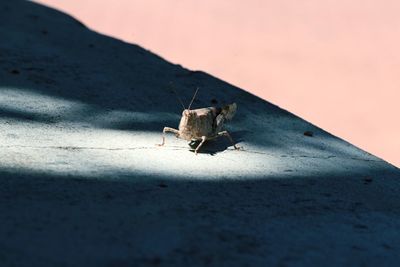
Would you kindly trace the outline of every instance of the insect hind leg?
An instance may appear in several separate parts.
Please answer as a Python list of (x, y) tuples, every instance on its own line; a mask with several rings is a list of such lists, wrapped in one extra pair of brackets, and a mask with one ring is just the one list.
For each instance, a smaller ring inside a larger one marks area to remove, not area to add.
[(207, 139), (206, 136), (202, 136), (202, 140), (201, 141), (195, 150), (195, 151), (196, 156), (198, 152), (201, 147)]
[(230, 134), (229, 135), (228, 131), (224, 130), (226, 131), (222, 131), (217, 134), (217, 136), (226, 136), (232, 144), (234, 147), (234, 148), (238, 150), (239, 148), (240, 150), (240, 147), (236, 145)]
[(179, 135), (179, 131), (173, 128), (168, 127), (164, 127), (163, 132), (162, 139), (162, 143), (160, 144), (156, 144), (159, 146), (163, 146), (165, 143), (165, 133), (169, 132), (176, 133), (174, 134)]

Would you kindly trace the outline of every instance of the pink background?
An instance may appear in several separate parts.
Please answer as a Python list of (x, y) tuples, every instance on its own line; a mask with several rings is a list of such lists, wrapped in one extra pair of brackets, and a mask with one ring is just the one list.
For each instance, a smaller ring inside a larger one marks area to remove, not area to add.
[(203, 70), (255, 94), (296, 114), (334, 134), (400, 167), (400, 110), (399, 106), (400, 92), (400, 2), (392, 0), (379, 1), (375, 0), (303, 0), (250, 0), (198, 1), (169, 0), (120, 0), (116, 1), (96, 0), (41, 0), (36, 2), (44, 3), (68, 13), (80, 20), (92, 29), (144, 47), (172, 62), (193, 69)]

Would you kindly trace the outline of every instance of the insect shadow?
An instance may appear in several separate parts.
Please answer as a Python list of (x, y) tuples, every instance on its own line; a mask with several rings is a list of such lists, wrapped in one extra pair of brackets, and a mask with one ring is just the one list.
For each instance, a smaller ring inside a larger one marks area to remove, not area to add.
[[(226, 138), (222, 137), (219, 138), (210, 140), (204, 143), (202, 150), (198, 151), (199, 154), (208, 154), (212, 156), (214, 156), (219, 153), (224, 151), (233, 145)], [(235, 132), (230, 133), (234, 139), (234, 144), (236, 145), (239, 143), (244, 141), (243, 137), (247, 131), (239, 131)], [(190, 142), (189, 143), (190, 151), (194, 153), (196, 148), (201, 141), (202, 140), (195, 140)]]
[[(223, 142), (218, 141), (214, 140), (210, 140), (204, 144), (202, 150), (198, 151), (199, 154), (208, 154), (212, 156), (214, 156), (218, 153), (227, 150), (230, 145), (231, 147), (231, 144), (225, 141)], [(190, 149), (190, 151), (194, 153), (196, 148), (200, 142), (201, 141), (197, 141), (195, 142), (191, 142), (189, 143)]]

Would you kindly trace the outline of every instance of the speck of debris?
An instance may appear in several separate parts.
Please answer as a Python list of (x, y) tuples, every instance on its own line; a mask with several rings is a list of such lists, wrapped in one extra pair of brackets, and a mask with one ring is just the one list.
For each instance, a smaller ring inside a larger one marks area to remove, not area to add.
[(48, 31), (47, 30), (43, 30), (40, 32), (44, 35), (47, 35), (48, 33)]
[(151, 259), (150, 258), (149, 263), (154, 266), (159, 266), (161, 263), (161, 258), (157, 257), (155, 257)]
[(391, 249), (393, 248), (389, 245), (384, 243), (384, 244), (381, 245), (386, 249)]
[(311, 131), (306, 131), (302, 134), (304, 134), (304, 136), (313, 137), (314, 133)]
[(40, 17), (38, 15), (30, 14), (28, 14), (27, 17), (34, 20), (36, 20)]
[(353, 245), (352, 248), (352, 249), (362, 251), (363, 251), (366, 250), (361, 247)]
[(107, 199), (113, 199), (114, 198), (112, 194), (109, 193), (105, 193), (107, 194), (104, 194), (104, 198)]
[(364, 180), (364, 184), (368, 184), (372, 182), (373, 181), (372, 177), (365, 177)]
[(361, 224), (356, 224), (352, 226), (355, 228), (358, 229), (368, 229), (368, 226)]
[(213, 104), (217, 104), (219, 102), (214, 98), (212, 99), (211, 100), (212, 105)]
[(160, 183), (158, 186), (161, 188), (167, 188), (168, 186), (168, 185), (164, 183)]
[(90, 48), (94, 48), (95, 47), (94, 44), (89, 44), (88, 47)]
[(14, 69), (9, 72), (12, 74), (16, 74), (14, 75), (20, 74), (20, 71), (16, 69)]

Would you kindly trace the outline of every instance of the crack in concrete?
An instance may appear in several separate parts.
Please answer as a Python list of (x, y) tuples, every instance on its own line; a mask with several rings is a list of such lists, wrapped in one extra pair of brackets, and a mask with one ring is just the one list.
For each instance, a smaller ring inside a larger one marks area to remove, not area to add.
[[(8, 145), (4, 146), (0, 146), (0, 148), (22, 148), (45, 149), (50, 149), (73, 150), (105, 150), (112, 151), (135, 150), (157, 149), (158, 145), (151, 146), (129, 147), (124, 148), (122, 147), (109, 148), (105, 147), (100, 147), (78, 146), (37, 146), (15, 145)], [(289, 155), (283, 154), (278, 157), (299, 158), (322, 159), (326, 159), (337, 158), (337, 156), (329, 155), (324, 157), (320, 156), (304, 155)], [(239, 151), (247, 153), (265, 155), (273, 157), (277, 157), (277, 155), (260, 151), (252, 150), (247, 150), (242, 148)], [(341, 157), (344, 159), (372, 162), (382, 162), (379, 160), (369, 159), (365, 159), (353, 157)], [(166, 149), (179, 151), (186, 150), (191, 150), (187, 148), (179, 146), (168, 146), (164, 148)], [(209, 150), (204, 150), (204, 152), (211, 153), (214, 151)], [(225, 149), (231, 151), (237, 151), (234, 149)]]

